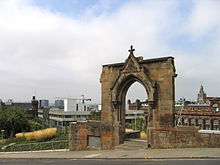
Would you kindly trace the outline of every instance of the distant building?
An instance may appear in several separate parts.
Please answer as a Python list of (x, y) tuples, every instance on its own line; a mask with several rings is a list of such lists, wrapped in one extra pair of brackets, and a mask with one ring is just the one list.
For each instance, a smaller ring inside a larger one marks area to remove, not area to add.
[(127, 110), (144, 110), (146, 113), (148, 110), (149, 106), (147, 102), (148, 101), (142, 102), (141, 101), (137, 99), (136, 102), (130, 102), (132, 101), (128, 100), (128, 106)]
[(87, 109), (89, 111), (97, 111), (95, 112), (101, 111), (101, 104), (88, 104)]
[(147, 117), (146, 119), (147, 114), (143, 111), (145, 110), (126, 110), (126, 113), (125, 118), (126, 122), (132, 123), (131, 122), (137, 119), (143, 119), (143, 120), (146, 124)]
[(48, 108), (49, 106), (49, 100), (44, 99), (40, 99), (42, 100), (39, 100), (39, 108)]
[(31, 112), (32, 111), (31, 113), (32, 117), (38, 117), (38, 99), (37, 101), (34, 95), (32, 98), (31, 104), (32, 106)]
[(66, 98), (68, 99), (64, 99), (64, 111), (67, 112), (77, 112), (81, 111), (79, 112), (87, 111), (87, 106), (84, 101), (76, 99)]
[[(220, 130), (220, 97), (207, 97), (207, 96), (204, 90), (204, 87), (201, 85), (200, 89), (197, 96), (197, 102), (187, 101), (185, 99), (181, 99), (176, 103), (175, 108), (175, 124), (178, 126), (182, 125), (185, 126), (196, 126), (200, 128), (202, 130)], [(128, 110), (126, 110), (126, 121), (129, 122), (137, 117), (137, 116), (145, 119), (146, 123), (147, 123), (149, 105), (146, 103), (137, 101), (132, 103), (128, 100)], [(133, 113), (131, 112), (134, 111)]]
[[(59, 106), (52, 107), (51, 108), (47, 107), (43, 107), (38, 110), (38, 116), (44, 119), (48, 124), (48, 125), (53, 126), (61, 127), (68, 126), (70, 122), (81, 121), (85, 121), (89, 119), (91, 111), (88, 111), (87, 105), (85, 104), (85, 100), (81, 99), (77, 99), (65, 98), (64, 97), (63, 102), (63, 107)], [(62, 103), (62, 102), (59, 101), (59, 105), (61, 105)]]
[(101, 111), (101, 104), (98, 105), (98, 110)]
[(137, 99), (136, 102), (130, 102), (132, 101), (128, 100), (128, 106), (125, 113), (125, 118), (126, 122), (129, 122), (130, 123), (138, 118), (140, 119), (144, 119), (143, 120), (147, 125), (147, 118), (149, 106), (147, 103), (147, 101), (145, 102), (141, 102), (141, 101)]
[(204, 93), (204, 89), (202, 85), (201, 84), (200, 90), (197, 97), (197, 103), (200, 104), (208, 104), (212, 105), (217, 103), (218, 105), (220, 102), (220, 97), (207, 97), (205, 91)]
[(63, 108), (64, 106), (64, 100), (55, 100), (55, 107), (58, 108)]
[(27, 103), (21, 102), (14, 102), (12, 101), (14, 100), (10, 99), (6, 102), (5, 103), (3, 102), (0, 103), (1, 104), (0, 107), (2, 107), (2, 109), (4, 109), (10, 107), (16, 107), (16, 108), (25, 110), (30, 116), (32, 118), (37, 117), (38, 115), (38, 102), (35, 97), (34, 95), (31, 101), (32, 102)]
[(220, 97), (207, 97), (205, 92), (203, 86), (201, 85), (199, 92), (197, 96), (197, 102), (192, 104), (192, 103), (185, 102), (180, 105), (180, 104), (175, 106), (175, 121), (176, 125), (194, 126), (198, 126), (200, 129), (209, 130), (220, 130), (220, 113), (219, 109), (220, 105)]
[(43, 108), (38, 110), (38, 116), (44, 119), (46, 123), (50, 126), (55, 126), (59, 127), (68, 126), (70, 122), (83, 121), (85, 121), (89, 119), (91, 111), (67, 111), (67, 112), (62, 109), (54, 108)]
[(200, 90), (197, 96), (197, 103), (200, 104), (204, 104), (206, 101), (206, 92), (205, 94), (204, 89), (202, 85), (201, 84)]

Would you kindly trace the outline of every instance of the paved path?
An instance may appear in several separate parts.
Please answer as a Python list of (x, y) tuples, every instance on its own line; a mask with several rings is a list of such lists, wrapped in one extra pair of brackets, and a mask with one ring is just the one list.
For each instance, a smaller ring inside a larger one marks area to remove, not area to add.
[(143, 160), (85, 160), (65, 159), (0, 159), (0, 164), (3, 165), (135, 165), (133, 164), (138, 165), (218, 165), (220, 164), (220, 160), (213, 159), (193, 160), (145, 160), (147, 159)]
[(140, 159), (163, 158), (207, 158), (205, 157), (214, 158), (220, 158), (220, 148), (193, 148), (171, 149), (148, 149), (144, 146), (146, 146), (144, 142), (133, 142), (135, 141), (127, 142), (126, 140), (125, 144), (116, 147), (116, 149), (112, 150), (106, 150), (84, 151), (71, 151), (63, 150), (49, 151), (27, 152), (19, 152), (3, 153), (5, 152), (0, 153), (0, 159), (16, 158), (35, 159), (57, 159), (55, 158), (64, 159)]
[(46, 158), (50, 159), (50, 158), (54, 159), (58, 158), (60, 159), (62, 158), (67, 159), (65, 158), (74, 159), (92, 159), (96, 158), (102, 159), (100, 158), (107, 159), (139, 159), (160, 158), (192, 158), (207, 157), (216, 158), (220, 157), (220, 149), (218, 148), (187, 148), (183, 149), (150, 149), (128, 150), (129, 151), (122, 150), (110, 150), (88, 151), (51, 151), (31, 152), (9, 153), (0, 153), (0, 159), (9, 158), (30, 158), (37, 159), (42, 158), (40, 159)]

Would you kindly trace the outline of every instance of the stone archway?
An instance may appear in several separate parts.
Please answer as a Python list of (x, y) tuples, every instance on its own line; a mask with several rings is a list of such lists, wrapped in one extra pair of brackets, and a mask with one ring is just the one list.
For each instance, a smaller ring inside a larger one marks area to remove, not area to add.
[[(118, 145), (118, 144), (123, 142), (124, 138), (125, 118), (125, 96), (129, 88), (133, 83), (137, 81), (143, 85), (148, 95), (148, 102), (150, 106), (150, 109), (148, 117), (148, 136), (151, 137), (152, 128), (161, 128), (165, 127), (168, 128), (174, 126), (173, 116), (174, 108), (174, 77), (176, 76), (175, 72), (174, 61), (174, 57), (167, 57), (155, 59), (144, 60), (143, 57), (135, 57), (133, 48), (131, 45), (130, 53), (128, 57), (124, 63), (120, 63), (105, 65), (103, 67), (102, 73), (100, 81), (102, 84), (102, 122), (107, 124), (111, 124), (114, 128), (113, 137), (113, 141), (114, 145)], [(152, 143), (153, 138), (149, 139), (149, 143)]]
[(212, 134), (201, 134), (198, 127), (180, 126), (174, 126), (174, 109), (175, 87), (174, 80), (176, 76), (174, 62), (174, 57), (167, 57), (143, 60), (143, 57), (135, 57), (133, 53), (135, 51), (131, 45), (130, 53), (125, 62), (107, 65), (103, 65), (100, 81), (102, 85), (102, 102), (101, 121), (97, 121), (77, 122), (71, 123), (69, 133), (69, 146), (70, 150), (86, 150), (97, 146), (103, 149), (112, 149), (117, 145), (123, 142), (124, 138), (124, 124), (125, 112), (124, 108), (125, 104), (125, 96), (128, 89), (133, 83), (137, 81), (143, 85), (147, 92), (148, 96), (148, 102), (150, 106), (150, 111), (148, 117), (148, 144), (153, 148), (172, 148), (195, 147), (220, 147), (220, 135)]
[[(117, 81), (118, 82), (114, 84), (112, 88), (112, 95), (113, 111), (116, 112), (114, 118), (113, 123), (115, 128), (118, 127), (119, 131), (119, 143), (123, 143), (125, 134), (125, 98), (128, 90), (133, 83), (137, 81), (138, 82), (143, 85), (148, 95), (148, 103), (152, 103), (149, 105), (153, 105), (155, 98), (154, 99), (155, 93), (155, 87), (152, 82), (148, 79), (143, 70), (138, 71), (130, 70), (129, 70), (120, 75), (120, 76)], [(151, 109), (149, 112), (148, 121), (149, 121), (148, 126), (152, 125), (152, 118)], [(149, 107), (152, 109), (152, 106)]]

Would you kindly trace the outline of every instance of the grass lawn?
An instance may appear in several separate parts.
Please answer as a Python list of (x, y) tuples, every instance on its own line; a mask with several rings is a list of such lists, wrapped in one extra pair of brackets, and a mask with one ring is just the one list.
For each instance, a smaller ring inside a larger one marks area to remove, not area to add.
[[(59, 149), (66, 148), (67, 143), (63, 141), (66, 140), (68, 140), (68, 134), (58, 133), (55, 136), (50, 138), (38, 140), (26, 140), (24, 137), (20, 138), (11, 138), (3, 140), (0, 141), (0, 152), (9, 151), (22, 151), (39, 150), (55, 149)], [(54, 142), (55, 141), (61, 141), (63, 142), (55, 143), (51, 144), (50, 142)], [(29, 144), (30, 145), (25, 145), (25, 144)], [(49, 143), (44, 143), (47, 142)]]

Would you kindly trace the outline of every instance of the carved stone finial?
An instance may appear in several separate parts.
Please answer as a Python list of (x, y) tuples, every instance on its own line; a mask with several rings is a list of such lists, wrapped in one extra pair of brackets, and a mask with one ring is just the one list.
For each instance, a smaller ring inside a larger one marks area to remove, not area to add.
[(130, 50), (127, 50), (131, 53), (129, 54), (135, 55), (132, 53), (136, 50), (134, 48), (133, 50), (133, 45), (131, 45), (130, 48)]

